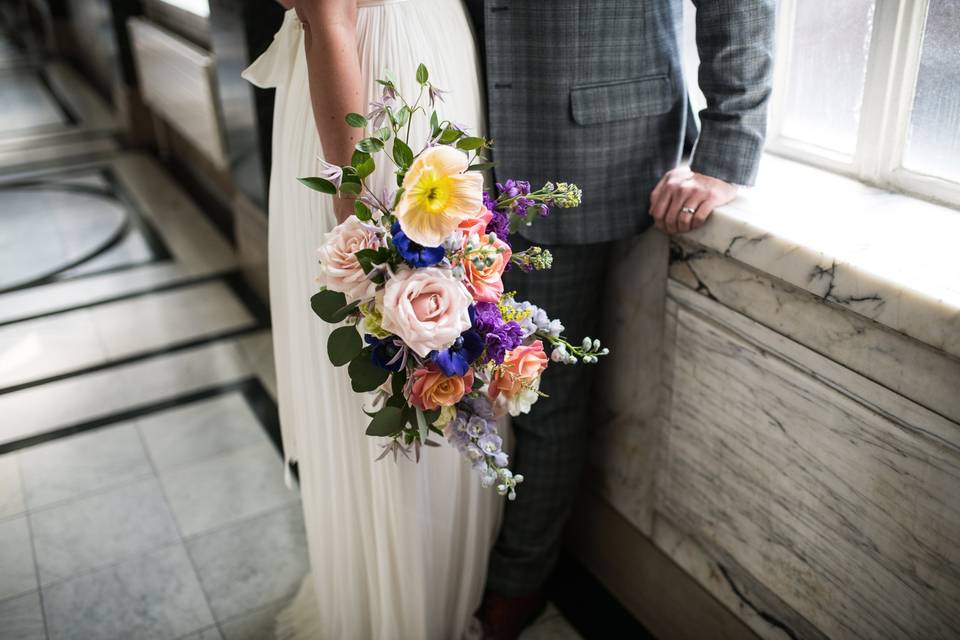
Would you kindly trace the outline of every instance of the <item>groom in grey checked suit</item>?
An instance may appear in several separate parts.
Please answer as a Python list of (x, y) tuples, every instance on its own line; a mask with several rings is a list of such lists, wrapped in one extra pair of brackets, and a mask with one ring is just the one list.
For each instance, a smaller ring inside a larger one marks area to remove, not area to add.
[[(596, 335), (612, 241), (639, 234), (654, 225), (666, 233), (681, 233), (702, 225), (713, 209), (735, 197), (736, 186), (753, 184), (765, 136), (765, 108), (771, 83), (774, 0), (697, 0), (696, 37), (701, 62), (698, 83), (707, 99), (698, 134), (691, 120), (681, 62), (682, 0), (467, 0), (485, 62), (489, 129), (498, 179), (525, 179), (536, 185), (551, 179), (575, 183), (583, 189), (583, 204), (578, 209), (560, 210), (520, 231), (526, 240), (549, 249), (555, 257), (553, 270), (524, 274), (506, 284), (565, 322), (567, 336)], [(541, 387), (550, 398), (514, 421), (516, 445), (512, 467), (526, 476), (517, 500), (507, 505), (502, 531), (491, 556), (487, 596), (480, 612), (488, 637), (513, 638), (543, 602), (539, 592), (557, 559), (561, 535), (575, 499), (587, 447), (591, 374), (588, 366), (554, 366), (545, 373)], [(696, 139), (688, 167), (678, 168), (685, 142)]]

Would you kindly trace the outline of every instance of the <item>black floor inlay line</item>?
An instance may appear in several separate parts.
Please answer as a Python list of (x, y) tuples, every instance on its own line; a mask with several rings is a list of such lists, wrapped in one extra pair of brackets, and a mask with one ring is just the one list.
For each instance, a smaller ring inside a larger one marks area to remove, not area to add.
[(250, 377), (237, 382), (205, 387), (156, 402), (124, 410), (105, 416), (63, 427), (7, 443), (0, 444), (0, 455), (34, 446), (73, 435), (131, 420), (196, 402), (236, 392), (241, 393), (279, 453), (281, 449), (279, 444), (281, 440), (277, 406), (258, 378)]
[(0, 396), (18, 391), (118, 367), (184, 351), (197, 347), (208, 345), (220, 341), (233, 339), (254, 333), (268, 328), (268, 326), (259, 323), (239, 329), (231, 329), (195, 339), (181, 342), (102, 363), (69, 371), (64, 373), (6, 387), (0, 389)]
[[(155, 285), (116, 295), (102, 298), (89, 302), (60, 308), (6, 321), (0, 321), (0, 328), (7, 326), (43, 318), (50, 317), (74, 311), (93, 308), (111, 303), (129, 300), (183, 288), (209, 283), (222, 279), (229, 284), (225, 277), (235, 274), (233, 269), (226, 271), (213, 273)], [(252, 315), (259, 319), (257, 313), (252, 309), (248, 309)]]

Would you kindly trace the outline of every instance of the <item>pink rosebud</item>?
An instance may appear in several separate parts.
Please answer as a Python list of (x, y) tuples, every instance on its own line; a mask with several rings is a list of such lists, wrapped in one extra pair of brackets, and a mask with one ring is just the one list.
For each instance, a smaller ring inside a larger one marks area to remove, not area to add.
[(377, 249), (382, 245), (377, 226), (361, 222), (356, 216), (352, 216), (325, 235), (324, 243), (318, 250), (321, 269), (317, 281), (328, 289), (344, 293), (348, 302), (370, 298), (374, 296), (376, 285), (368, 279), (354, 254), (363, 249)]

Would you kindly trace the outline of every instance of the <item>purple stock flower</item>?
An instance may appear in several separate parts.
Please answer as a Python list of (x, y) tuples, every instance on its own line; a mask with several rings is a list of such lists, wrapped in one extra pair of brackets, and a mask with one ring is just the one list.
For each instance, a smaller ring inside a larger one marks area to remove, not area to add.
[(514, 321), (504, 322), (497, 305), (489, 302), (478, 302), (471, 309), (471, 318), (474, 329), (483, 337), (488, 361), (493, 361), (498, 364), (502, 363), (506, 352), (520, 345), (524, 334), (522, 327)]

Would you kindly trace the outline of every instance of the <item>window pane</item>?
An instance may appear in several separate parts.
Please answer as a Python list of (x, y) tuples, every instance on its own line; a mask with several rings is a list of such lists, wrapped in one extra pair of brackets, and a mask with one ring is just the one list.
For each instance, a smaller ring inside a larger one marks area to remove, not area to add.
[(960, 3), (956, 0), (930, 0), (925, 28), (918, 76), (908, 135), (908, 142), (904, 162), (905, 167), (916, 172), (960, 182)]
[(849, 155), (855, 152), (857, 134), (874, 10), (874, 0), (798, 0), (795, 4), (794, 30), (789, 55), (785, 105), (781, 133), (785, 136)]

